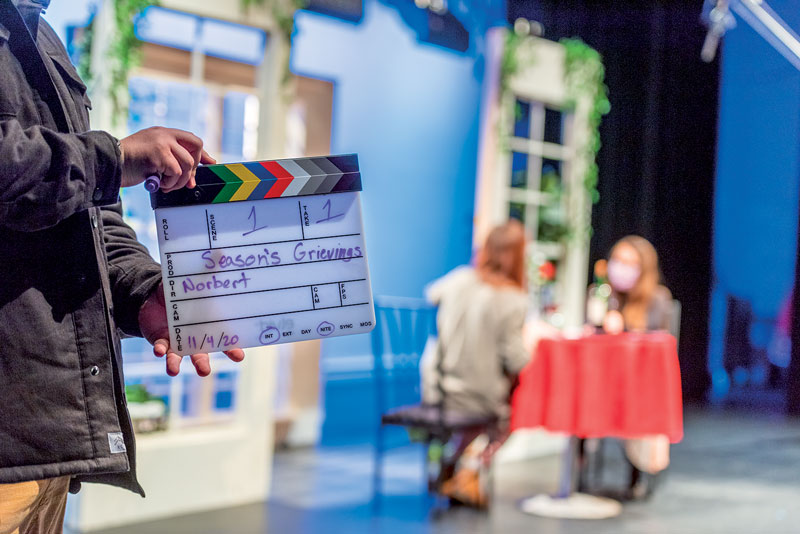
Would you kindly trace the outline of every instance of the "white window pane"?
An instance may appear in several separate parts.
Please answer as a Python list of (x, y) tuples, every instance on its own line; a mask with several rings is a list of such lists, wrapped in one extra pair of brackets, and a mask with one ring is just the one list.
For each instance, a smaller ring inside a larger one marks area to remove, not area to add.
[[(221, 113), (219, 99), (211, 94), (208, 89), (190, 84), (144, 77), (133, 77), (129, 82), (130, 95), (128, 125), (129, 131), (133, 132), (152, 126), (164, 126), (191, 131), (207, 141), (220, 139), (220, 130), (230, 130), (230, 136), (238, 140), (236, 146), (240, 160), (244, 136), (249, 95), (232, 92), (230, 116), (223, 117), (221, 128), (218, 122), (209, 118)], [(123, 340), (123, 347), (126, 384), (142, 386), (149, 395), (159, 397), (166, 403), (168, 411), (181, 417), (177, 425), (201, 423), (210, 418), (217, 421), (220, 415), (231, 418), (236, 402), (236, 385), (239, 369), (216, 372), (227, 359), (220, 354), (212, 355), (212, 367), (216, 371), (210, 378), (198, 378), (188, 364), (177, 378), (166, 377), (163, 359), (156, 359), (149, 343), (139, 338)], [(121, 193), (125, 219), (137, 232), (139, 238), (157, 259), (158, 255), (155, 222), (148, 195), (142, 187), (123, 189)]]
[(514, 107), (514, 136), (521, 138), (530, 138), (531, 116), (531, 107), (530, 103), (516, 97)]
[(145, 9), (137, 20), (135, 27), (135, 34), (140, 40), (186, 50), (192, 50), (196, 39), (198, 25), (200, 20), (198, 17), (177, 11), (152, 6)]
[(258, 29), (241, 25), (208, 19), (204, 19), (202, 31), (202, 48), (206, 54), (231, 60), (255, 65), (260, 64), (263, 57), (266, 38), (266, 33)]
[(208, 136), (206, 119), (209, 94), (207, 89), (189, 84), (138, 77), (133, 77), (129, 83), (130, 96), (129, 109), (129, 131), (133, 132), (152, 126), (162, 126), (187, 130), (202, 138)]
[(244, 137), (246, 106), (246, 102), (249, 95), (237, 92), (228, 92), (223, 99), (223, 121), (221, 143), (223, 161), (241, 161), (244, 150)]

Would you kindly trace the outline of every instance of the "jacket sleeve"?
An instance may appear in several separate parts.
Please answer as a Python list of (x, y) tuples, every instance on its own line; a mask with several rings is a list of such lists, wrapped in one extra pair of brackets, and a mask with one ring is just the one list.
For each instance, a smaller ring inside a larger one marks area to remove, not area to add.
[(116, 141), (110, 134), (100, 131), (91, 131), (79, 134), (59, 132), (39, 126), (24, 129), (16, 119), (1, 119), (0, 124), (0, 225), (18, 231), (38, 231), (55, 225), (73, 214), (95, 206), (109, 205), (118, 201), (121, 178), (120, 156)]
[(648, 309), (648, 321), (647, 328), (653, 330), (669, 330), (672, 322), (672, 315), (674, 311), (673, 297), (669, 289), (664, 286), (659, 286), (656, 291), (653, 297), (653, 301)]
[(123, 221), (121, 204), (117, 203), (101, 209), (104, 232), (104, 241), (108, 262), (109, 279), (114, 307), (114, 319), (118, 327), (127, 335), (142, 337), (138, 322), (138, 313), (142, 305), (156, 288), (161, 280), (161, 268), (152, 258), (145, 247), (137, 239), (134, 230)]
[(462, 266), (454, 269), (440, 278), (435, 280), (427, 285), (424, 290), (425, 296), (429, 303), (438, 306), (443, 298), (453, 285), (465, 276), (465, 273), (469, 272), (471, 268), (466, 266)]
[(501, 316), (505, 318), (500, 322), (499, 343), (499, 353), (501, 357), (503, 370), (511, 374), (518, 374), (531, 358), (531, 354), (525, 345), (523, 335), (523, 330), (526, 314), (526, 306), (523, 300), (514, 296), (513, 300), (509, 299), (508, 308)]

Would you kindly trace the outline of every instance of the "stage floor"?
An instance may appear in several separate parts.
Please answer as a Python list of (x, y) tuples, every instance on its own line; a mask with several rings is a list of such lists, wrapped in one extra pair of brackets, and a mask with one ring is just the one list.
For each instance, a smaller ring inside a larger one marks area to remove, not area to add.
[[(686, 413), (686, 439), (672, 449), (672, 464), (650, 502), (626, 504), (621, 515), (611, 520), (591, 521), (543, 519), (521, 513), (516, 506), (520, 499), (542, 490), (558, 469), (555, 457), (501, 464), (495, 472), (497, 498), (488, 514), (466, 509), (436, 510), (423, 492), (420, 449), (412, 446), (393, 450), (387, 457), (383, 489), (378, 505), (371, 504), (372, 451), (367, 445), (276, 453), (271, 502), (103, 531), (103, 534), (185, 534), (337, 533), (511, 533), (566, 534), (685, 533), (796, 533), (800, 524), (800, 421), (788, 420), (781, 416), (705, 410)], [(617, 446), (612, 443), (605, 446), (610, 453), (604, 481), (614, 486), (626, 477)]]

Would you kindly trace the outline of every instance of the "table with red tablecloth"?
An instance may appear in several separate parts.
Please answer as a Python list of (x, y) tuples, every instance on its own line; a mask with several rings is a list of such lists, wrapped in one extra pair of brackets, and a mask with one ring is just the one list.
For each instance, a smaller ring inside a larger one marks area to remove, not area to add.
[(666, 435), (672, 443), (679, 442), (683, 436), (681, 385), (676, 339), (667, 333), (625, 334), (617, 335), (598, 335), (575, 339), (544, 339), (540, 341), (530, 363), (522, 371), (512, 400), (511, 429), (540, 427), (582, 438), (616, 437), (629, 439), (659, 434)]

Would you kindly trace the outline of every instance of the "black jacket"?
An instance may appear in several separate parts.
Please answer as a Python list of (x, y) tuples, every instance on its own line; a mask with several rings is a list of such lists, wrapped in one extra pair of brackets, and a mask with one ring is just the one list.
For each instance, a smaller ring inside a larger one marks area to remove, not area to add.
[[(139, 307), (160, 281), (160, 269), (122, 219), (118, 198), (121, 170), (116, 139), (104, 132), (89, 130), (86, 90), (55, 33), (42, 18), (36, 42), (9, 18), (9, 0), (0, 0), (7, 8), (0, 10), (0, 307), (0, 484), (67, 475), (75, 476), (71, 490), (76, 491), (81, 481), (110, 483), (144, 494), (135, 477), (133, 433), (126, 407), (119, 335), (140, 335), (137, 318)], [(36, 77), (37, 46), (48, 78)]]

